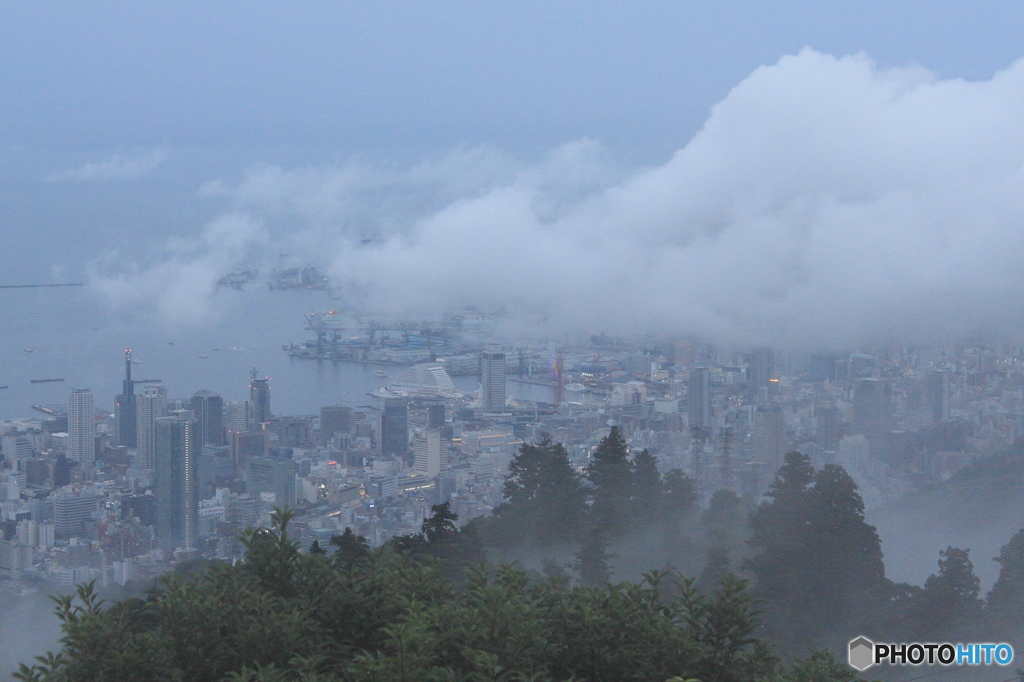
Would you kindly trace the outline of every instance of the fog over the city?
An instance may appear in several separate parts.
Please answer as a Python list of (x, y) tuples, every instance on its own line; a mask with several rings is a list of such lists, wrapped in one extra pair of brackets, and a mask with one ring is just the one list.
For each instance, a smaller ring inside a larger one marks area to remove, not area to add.
[[(757, 69), (732, 89), (689, 143), (660, 166), (623, 169), (595, 139), (571, 140), (531, 162), (490, 147), (463, 148), (405, 165), (358, 157), (335, 165), (253, 165), (240, 179), (210, 178), (200, 194), (228, 201), (230, 208), (209, 223), (198, 239), (169, 238), (156, 263), (127, 267), (115, 252), (93, 266), (90, 282), (116, 308), (151, 305), (165, 321), (194, 324), (215, 319), (220, 304), (216, 279), (235, 268), (313, 263), (325, 269), (350, 297), (374, 310), (419, 318), (439, 313), (450, 306), (475, 305), (560, 329), (689, 333), (731, 342), (765, 342), (841, 346), (872, 339), (914, 341), (970, 335), (1014, 335), (1024, 309), (1024, 234), (1020, 227), (1024, 211), (1024, 62), (1017, 61), (986, 80), (939, 79), (923, 67), (879, 68), (867, 54), (835, 57), (809, 48)], [(109, 159), (63, 173), (69, 179), (142, 171), (168, 153), (161, 148), (138, 159)]]

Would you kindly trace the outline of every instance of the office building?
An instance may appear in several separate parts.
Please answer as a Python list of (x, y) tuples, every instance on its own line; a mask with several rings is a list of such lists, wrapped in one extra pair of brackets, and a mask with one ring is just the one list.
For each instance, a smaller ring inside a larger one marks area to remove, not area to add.
[(505, 409), (506, 391), (506, 379), (505, 352), (497, 350), (484, 350), (481, 354), (481, 407), (488, 411), (501, 411)]
[(697, 427), (709, 430), (712, 426), (712, 402), (710, 376), (710, 371), (703, 368), (690, 369), (688, 384), (688, 393), (689, 423), (691, 428)]
[(91, 465), (95, 462), (96, 442), (94, 395), (89, 389), (73, 389), (69, 395), (68, 408), (68, 454), (70, 459), (82, 465)]
[(166, 389), (154, 387), (147, 387), (137, 398), (136, 404), (137, 420), (137, 438), (136, 461), (138, 466), (151, 470), (155, 468), (156, 426), (156, 420), (165, 416), (165, 407)]
[[(83, 522), (92, 518), (93, 514), (98, 510), (103, 500), (103, 495), (90, 491), (61, 491), (52, 497), (54, 529), (57, 537), (66, 538), (80, 535), (83, 528)], [(44, 519), (33, 519), (40, 522)]]
[(132, 365), (131, 350), (125, 350), (125, 377), (123, 381), (122, 393), (115, 398), (115, 444), (133, 449), (137, 447), (137, 432), (136, 399), (131, 373)]
[(268, 456), (269, 448), (269, 433), (264, 430), (254, 431), (230, 432), (230, 454), (233, 468), (234, 476), (241, 478), (245, 471), (245, 463), (250, 458)]
[(247, 460), (245, 470), (246, 492), (254, 497), (258, 497), (263, 493), (273, 493), (275, 497), (275, 505), (282, 508), (295, 506), (296, 500), (296, 465), (291, 459), (275, 457), (254, 457)]
[(770, 380), (774, 377), (775, 367), (775, 362), (773, 349), (769, 347), (757, 347), (752, 350), (750, 360), (748, 381), (751, 387), (755, 391), (759, 388), (768, 388)]
[(269, 422), (272, 417), (270, 402), (270, 390), (268, 377), (258, 378), (258, 369), (254, 367), (250, 374), (250, 401), (252, 404), (254, 425), (258, 428), (259, 425)]
[(381, 418), (381, 453), (384, 456), (396, 455), (405, 456), (408, 450), (408, 406), (406, 400), (399, 398), (387, 398), (384, 402)]
[(853, 405), (854, 411), (853, 432), (864, 435), (871, 442), (873, 447), (880, 447), (884, 437), (892, 428), (892, 405), (891, 384), (887, 380), (875, 378), (860, 378), (854, 384)]
[(831, 404), (819, 407), (816, 412), (817, 443), (823, 450), (834, 451), (838, 448), (840, 437), (841, 420), (838, 408)]
[(196, 547), (198, 520), (198, 468), (200, 448), (197, 435), (197, 422), (190, 410), (180, 410), (156, 420), (156, 476), (154, 488), (156, 500), (156, 537), (158, 545), (166, 551)]
[(222, 398), (217, 394), (206, 390), (202, 390), (195, 393), (191, 400), (191, 409), (197, 421), (199, 442), (201, 446), (221, 446), (226, 444), (224, 421), (224, 403)]
[(414, 463), (413, 469), (419, 474), (428, 478), (433, 478), (439, 475), (443, 465), (441, 432), (436, 429), (429, 429), (418, 433), (413, 443)]
[(444, 403), (439, 402), (437, 403), (431, 403), (427, 405), (428, 428), (433, 429), (443, 429), (446, 424), (446, 408)]
[(255, 424), (254, 419), (252, 401), (238, 401), (236, 402), (228, 402), (225, 406), (225, 426), (228, 431), (242, 432), (253, 430)]
[(352, 427), (352, 410), (350, 407), (338, 405), (322, 407), (320, 413), (320, 443), (328, 443), (333, 436), (338, 433), (351, 433)]

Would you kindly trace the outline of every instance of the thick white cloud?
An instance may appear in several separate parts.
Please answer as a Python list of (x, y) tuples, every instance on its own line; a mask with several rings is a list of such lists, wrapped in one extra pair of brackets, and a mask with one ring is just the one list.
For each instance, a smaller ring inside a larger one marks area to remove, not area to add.
[(226, 302), (223, 297), (217, 298), (217, 281), (237, 263), (259, 258), (267, 243), (267, 233), (258, 221), (245, 213), (233, 213), (212, 221), (197, 240), (176, 240), (166, 243), (168, 254), (165, 260), (148, 268), (133, 268), (127, 271), (108, 269), (121, 262), (116, 252), (109, 253), (90, 275), (90, 283), (114, 308), (139, 309), (153, 313), (152, 317), (173, 326), (202, 324), (216, 320)]
[[(257, 168), (237, 187), (220, 182), (208, 187), (274, 224), (273, 246), (292, 245), (303, 258), (327, 266), (337, 282), (355, 287), (372, 308), (419, 316), (466, 304), (502, 309), (568, 329), (700, 333), (724, 340), (843, 344), (874, 338), (918, 339), (979, 333), (1016, 333), (1024, 310), (1024, 61), (983, 82), (941, 81), (920, 68), (879, 69), (863, 54), (839, 59), (809, 49), (754, 72), (715, 107), (702, 130), (665, 165), (618, 177), (591, 140), (564, 145), (536, 164), (523, 166), (491, 152), (461, 152), (441, 162), (386, 173), (354, 163), (338, 168), (301, 169)], [(162, 267), (187, 267), (193, 262), (224, 262), (205, 253), (190, 261), (177, 255)], [(359, 244), (363, 233), (379, 236), (372, 245)]]

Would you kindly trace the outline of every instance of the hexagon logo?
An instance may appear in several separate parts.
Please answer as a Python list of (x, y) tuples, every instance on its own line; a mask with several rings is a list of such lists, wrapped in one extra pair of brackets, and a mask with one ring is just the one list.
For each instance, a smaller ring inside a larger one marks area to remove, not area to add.
[(874, 643), (862, 636), (861, 636), (849, 642), (848, 662), (851, 666), (859, 671), (862, 671), (874, 664), (873, 655)]

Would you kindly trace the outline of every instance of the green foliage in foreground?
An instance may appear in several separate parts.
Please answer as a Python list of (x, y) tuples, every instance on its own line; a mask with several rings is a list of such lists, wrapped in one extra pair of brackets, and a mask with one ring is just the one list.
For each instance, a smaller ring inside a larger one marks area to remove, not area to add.
[(456, 583), (445, 576), (444, 561), (426, 553), (387, 548), (369, 551), (353, 537), (338, 540), (348, 552), (302, 554), (286, 532), (289, 513), (277, 514), (275, 527), (246, 534), (247, 559), (237, 565), (213, 565), (188, 575), (168, 575), (146, 600), (130, 599), (104, 607), (90, 585), (78, 587), (77, 595), (57, 599), (57, 614), (64, 624), (63, 651), (38, 658), (34, 666), (23, 666), (14, 678), (34, 682), (78, 681), (305, 682), (336, 680), (393, 682), (450, 681), (496, 682), (698, 680), (702, 682), (847, 682), (855, 679), (850, 670), (822, 652), (784, 667), (758, 637), (758, 600), (744, 582), (727, 573), (714, 593), (701, 597), (690, 580), (662, 572), (649, 573), (640, 582), (581, 587), (555, 576), (544, 580), (515, 566), (468, 568)]

